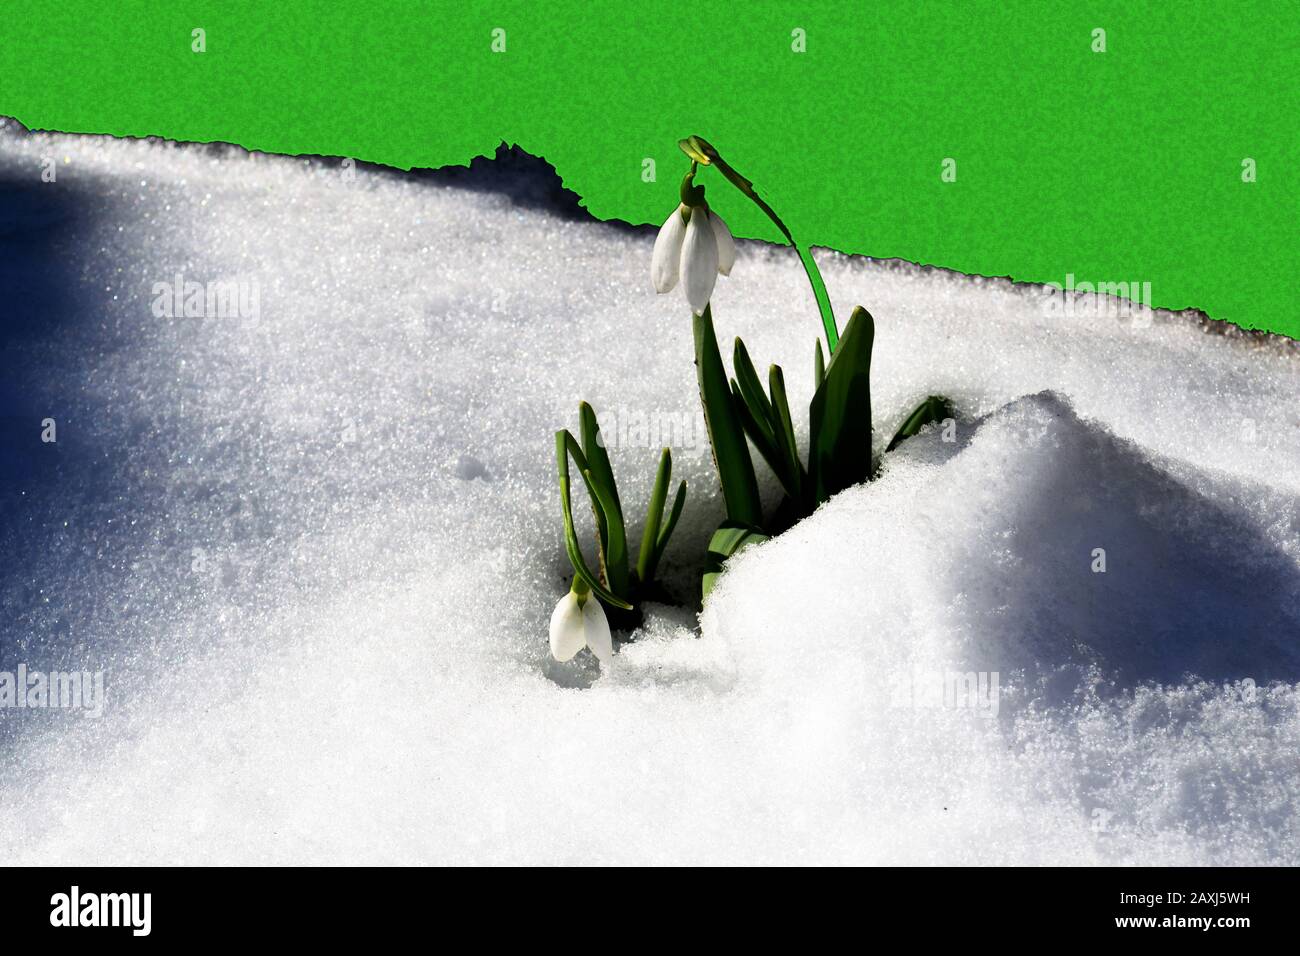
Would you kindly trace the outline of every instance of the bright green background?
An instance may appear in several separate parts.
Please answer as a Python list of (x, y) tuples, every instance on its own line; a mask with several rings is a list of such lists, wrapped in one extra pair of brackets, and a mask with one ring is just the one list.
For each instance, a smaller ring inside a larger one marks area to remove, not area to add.
[[(803, 242), (1028, 281), (1150, 281), (1156, 306), (1201, 308), (1213, 317), (1298, 336), (1296, 249), (1300, 35), (1294, 3), (917, 4), (842, 3), (644, 4), (530, 0), (524, 3), (164, 2), (63, 0), (57, 3), (0, 6), (0, 111), (34, 128), (226, 141), (269, 152), (343, 155), (404, 167), (463, 163), (507, 140), (548, 159), (597, 217), (657, 223), (668, 213), (686, 162), (674, 144), (687, 133), (702, 134), (758, 186)], [(712, 195), (738, 234), (777, 239), (777, 233), (736, 193)], [(1090, 52), (1092, 28), (1106, 28), (1108, 53)], [(193, 27), (207, 29), (207, 53), (189, 50)], [(957, 159), (957, 182), (940, 182), (942, 158)], [(1258, 182), (1241, 182), (1242, 158), (1257, 160)], [(658, 182), (641, 181), (644, 157), (658, 161)], [(507, 52), (491, 52), (491, 30), (506, 29)], [(791, 30), (806, 30), (807, 53), (791, 52)]]

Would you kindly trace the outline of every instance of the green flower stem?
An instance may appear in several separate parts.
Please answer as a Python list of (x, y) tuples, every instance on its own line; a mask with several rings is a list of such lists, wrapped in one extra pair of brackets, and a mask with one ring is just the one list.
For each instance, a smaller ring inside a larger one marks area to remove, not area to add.
[(704, 188), (693, 181), (698, 169), (698, 163), (692, 162), (690, 170), (683, 179), (679, 192), (681, 203), (688, 207), (700, 205), (703, 201)]
[(790, 242), (794, 245), (802, 263), (815, 296), (822, 319), (829, 353), (833, 354), (838, 344), (838, 332), (827, 290), (809, 248), (796, 246), (791, 236)]
[(817, 266), (808, 248), (799, 246), (788, 228), (771, 207), (758, 195), (751, 182), (723, 160), (714, 147), (701, 137), (692, 136), (679, 142), (679, 146), (692, 161), (691, 179), (697, 165), (713, 165), (741, 192), (746, 196), (773, 222), (797, 253), (805, 270), (822, 318), (829, 353), (833, 354), (838, 344), (838, 332), (829, 297)]
[(575, 574), (571, 587), (580, 608), (584, 605), (592, 593), (590, 588), (583, 580), (580, 575)]

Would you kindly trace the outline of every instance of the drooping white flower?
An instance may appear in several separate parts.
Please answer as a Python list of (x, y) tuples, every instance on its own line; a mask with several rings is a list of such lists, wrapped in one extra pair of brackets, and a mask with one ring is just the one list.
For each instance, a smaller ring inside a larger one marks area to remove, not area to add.
[(670, 215), (659, 231), (653, 251), (651, 274), (656, 291), (661, 294), (671, 291), (681, 279), (689, 303), (695, 315), (701, 314), (711, 298), (718, 274), (729, 275), (736, 256), (734, 240), (727, 226), (716, 214), (702, 206), (690, 207), (681, 204)]
[(584, 646), (589, 648), (603, 665), (611, 664), (613, 655), (612, 637), (607, 619), (599, 601), (590, 593), (581, 605), (576, 594), (571, 590), (556, 605), (550, 621), (550, 647), (552, 655), (557, 661), (564, 662), (573, 658)]

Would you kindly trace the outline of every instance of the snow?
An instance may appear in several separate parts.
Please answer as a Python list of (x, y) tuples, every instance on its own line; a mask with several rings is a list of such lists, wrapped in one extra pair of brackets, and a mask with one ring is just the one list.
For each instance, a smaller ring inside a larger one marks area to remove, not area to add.
[[(105, 669), (105, 716), (0, 709), (0, 855), (12, 863), (1300, 863), (1300, 654), (1300, 366), (1295, 345), (1254, 335), (1209, 333), (1191, 316), (1146, 311), (1106, 318), (1050, 312), (1039, 288), (827, 253), (818, 256), (841, 322), (861, 302), (878, 320), (872, 394), (884, 434), (927, 392), (948, 393), (962, 413), (950, 435), (933, 428), (892, 455), (879, 481), (846, 491), (793, 530), (736, 558), (698, 622), (691, 603), (704, 542), (722, 514), (699, 419), (687, 311), (679, 295), (655, 297), (647, 275), (654, 232), (596, 223), (502, 195), (327, 161), (250, 156), (236, 150), (0, 131), (0, 275), (6, 306), (0, 399), (4, 422), (0, 667)], [(606, 674), (584, 653), (564, 666), (547, 658), (546, 621), (567, 585), (553, 463), (553, 429), (574, 423), (580, 397), (625, 426), (611, 451), (626, 507), (644, 508), (659, 447), (639, 425), (670, 423), (684, 437), (674, 462), (692, 491), (664, 570), (680, 606), (656, 605)], [(713, 295), (720, 337), (743, 334), (756, 363), (781, 362), (795, 408), (808, 401), (817, 312), (792, 252), (742, 240), (738, 264)], [(176, 277), (257, 289), (257, 316), (159, 318), (152, 286)], [(997, 675), (997, 693), (937, 707), (925, 695), (951, 674)], [(57, 443), (38, 441), (44, 417), (58, 421)], [(42, 158), (57, 159), (57, 182), (40, 181)]]

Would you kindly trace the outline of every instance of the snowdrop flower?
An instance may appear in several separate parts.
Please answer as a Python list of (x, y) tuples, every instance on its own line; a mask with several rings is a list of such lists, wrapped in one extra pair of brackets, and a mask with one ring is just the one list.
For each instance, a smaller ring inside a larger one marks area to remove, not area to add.
[(654, 246), (651, 270), (655, 290), (661, 294), (669, 292), (681, 281), (689, 304), (696, 315), (702, 314), (710, 299), (718, 273), (729, 275), (735, 261), (736, 251), (733, 237), (725, 223), (706, 207), (680, 204), (661, 227)]
[(550, 647), (552, 655), (557, 661), (564, 662), (573, 658), (584, 646), (588, 647), (603, 666), (612, 663), (613, 650), (611, 634), (607, 619), (599, 600), (589, 592), (581, 602), (575, 591), (570, 591), (556, 606), (550, 621)]

